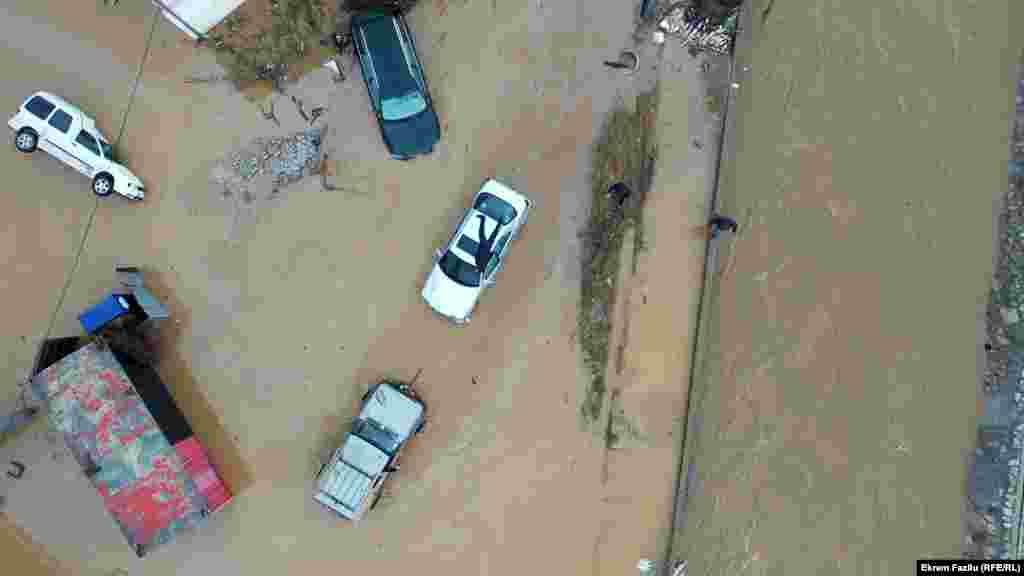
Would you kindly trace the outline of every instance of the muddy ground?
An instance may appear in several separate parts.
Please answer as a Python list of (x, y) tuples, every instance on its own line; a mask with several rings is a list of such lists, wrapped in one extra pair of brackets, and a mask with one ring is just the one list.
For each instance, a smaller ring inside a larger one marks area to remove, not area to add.
[(1010, 116), (1013, 109), (1016, 63), (1022, 43), (1007, 25), (1022, 15), (1013, 2), (901, 2), (889, 3), (753, 1), (750, 43), (740, 48), (734, 155), (727, 158), (721, 189), (721, 209), (740, 220), (740, 234), (717, 244), (713, 265), (683, 482), (690, 493), (676, 541), (676, 558), (689, 560), (689, 574), (905, 573), (916, 558), (960, 556), (964, 548), (962, 508), (968, 452), (973, 448), (981, 375), (984, 313), (992, 275), (997, 198), (1005, 191)]

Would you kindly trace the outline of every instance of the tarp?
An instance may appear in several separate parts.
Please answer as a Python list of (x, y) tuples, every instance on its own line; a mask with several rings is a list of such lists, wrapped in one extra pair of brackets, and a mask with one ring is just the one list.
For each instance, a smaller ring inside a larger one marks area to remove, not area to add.
[(242, 4), (246, 0), (154, 0), (154, 4), (161, 8), (163, 15), (177, 27), (194, 39), (208, 32)]

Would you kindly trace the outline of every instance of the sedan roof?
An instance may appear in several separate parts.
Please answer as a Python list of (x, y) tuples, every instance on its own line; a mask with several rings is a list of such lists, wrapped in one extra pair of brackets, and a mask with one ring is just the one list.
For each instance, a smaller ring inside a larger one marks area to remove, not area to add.
[(462, 260), (477, 267), (477, 250), (483, 239), (480, 236), (480, 218), (484, 218), (484, 234), (488, 236), (494, 234), (495, 230), (501, 227), (498, 221), (475, 209), (470, 209), (451, 248), (452, 252)]

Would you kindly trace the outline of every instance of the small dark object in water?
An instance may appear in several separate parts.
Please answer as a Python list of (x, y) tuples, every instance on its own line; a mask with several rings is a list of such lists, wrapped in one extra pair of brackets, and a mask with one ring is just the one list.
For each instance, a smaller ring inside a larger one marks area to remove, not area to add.
[(620, 53), (620, 59), (616, 61), (604, 61), (603, 64), (609, 68), (618, 69), (622, 69), (634, 71), (638, 68), (639, 62), (638, 56), (633, 51), (624, 51)]
[(291, 96), (291, 100), (296, 107), (300, 115), (305, 121), (310, 122), (309, 117), (305, 111), (302, 101), (295, 97), (296, 96)]
[(710, 220), (708, 226), (710, 230), (711, 239), (716, 239), (722, 230), (729, 231), (735, 234), (738, 230), (738, 223), (732, 218), (715, 214)]
[(632, 193), (632, 190), (623, 182), (616, 182), (609, 187), (607, 194), (610, 200), (615, 202), (617, 208), (622, 208), (625, 203)]
[(260, 109), (263, 118), (273, 121), (280, 128), (280, 123), (278, 119), (275, 114), (274, 108), (274, 104), (273, 99), (271, 99), (267, 110), (263, 109), (261, 104)]
[(23, 476), (26, 469), (26, 466), (22, 463), (18, 461), (12, 460), (10, 463), (12, 469), (7, 471), (7, 476), (13, 479), (19, 479)]

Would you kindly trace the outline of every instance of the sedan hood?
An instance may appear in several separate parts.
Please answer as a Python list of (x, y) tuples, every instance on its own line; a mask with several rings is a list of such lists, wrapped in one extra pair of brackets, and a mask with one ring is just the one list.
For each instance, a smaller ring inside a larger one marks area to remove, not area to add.
[(440, 130), (438, 120), (432, 108), (428, 103), (427, 108), (415, 116), (400, 121), (382, 121), (382, 129), (386, 143), (391, 153), (396, 156), (411, 157), (430, 153), (440, 138)]
[(481, 287), (469, 287), (458, 284), (447, 277), (436, 263), (432, 269), (426, 281), (421, 294), (428, 305), (438, 313), (457, 323), (467, 322), (481, 292)]

